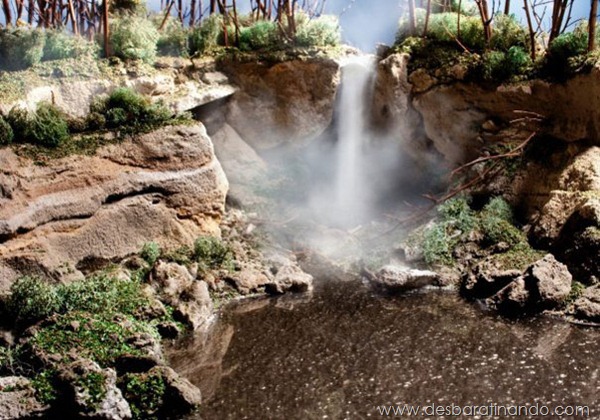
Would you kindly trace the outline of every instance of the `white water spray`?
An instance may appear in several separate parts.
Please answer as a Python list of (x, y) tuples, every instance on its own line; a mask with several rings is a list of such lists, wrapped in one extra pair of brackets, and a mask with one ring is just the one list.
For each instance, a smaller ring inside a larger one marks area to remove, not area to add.
[(368, 104), (372, 94), (374, 59), (370, 56), (357, 56), (350, 59), (342, 66), (342, 80), (340, 96), (337, 111), (337, 128), (338, 136), (336, 148), (336, 165), (333, 209), (336, 213), (335, 218), (342, 224), (358, 223), (368, 215), (370, 202), (369, 185), (366, 175), (366, 148), (369, 142), (369, 133), (367, 127)]

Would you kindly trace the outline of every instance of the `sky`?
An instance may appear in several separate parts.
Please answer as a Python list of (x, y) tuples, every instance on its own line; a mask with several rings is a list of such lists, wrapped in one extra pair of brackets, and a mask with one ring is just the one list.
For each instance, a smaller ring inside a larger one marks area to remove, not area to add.
[[(394, 39), (399, 20), (406, 8), (407, 0), (327, 0), (326, 4), (325, 13), (339, 16), (342, 29), (343, 41), (364, 51), (373, 51), (378, 43), (392, 44)], [(589, 0), (575, 0), (573, 11), (574, 19), (586, 18), (590, 5)], [(521, 22), (525, 24), (525, 19), (521, 0), (513, 0), (511, 10)], [(160, 0), (148, 0), (148, 5), (151, 10), (159, 10)], [(248, 9), (250, 1), (238, 0), (238, 4), (241, 10)], [(549, 16), (551, 12), (550, 7), (545, 16)], [(0, 16), (0, 24), (3, 24), (3, 16)]]

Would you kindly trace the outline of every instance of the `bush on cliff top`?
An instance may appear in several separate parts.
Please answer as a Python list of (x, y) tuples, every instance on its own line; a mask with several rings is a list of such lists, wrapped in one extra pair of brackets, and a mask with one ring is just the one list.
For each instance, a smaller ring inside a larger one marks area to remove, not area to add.
[(0, 146), (9, 145), (7, 144), (13, 143), (12, 142), (14, 138), (14, 133), (9, 123), (0, 115)]

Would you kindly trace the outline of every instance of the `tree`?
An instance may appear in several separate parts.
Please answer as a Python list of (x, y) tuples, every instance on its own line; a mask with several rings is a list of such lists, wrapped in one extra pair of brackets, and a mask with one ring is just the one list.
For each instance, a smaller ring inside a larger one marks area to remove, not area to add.
[(533, 26), (531, 15), (529, 7), (528, 0), (524, 0), (524, 9), (526, 17), (528, 28), (530, 41), (531, 51), (531, 57), (534, 62), (536, 58), (536, 31)]
[(595, 47), (596, 25), (597, 20), (598, 6), (598, 0), (591, 0), (591, 7), (589, 19), (588, 36), (589, 34), (588, 41), (588, 52), (594, 51)]
[(477, 6), (479, 11), (484, 30), (484, 34), (486, 45), (489, 45), (493, 32), (492, 26), (493, 14), (493, 10), (491, 15), (489, 9), (487, 0), (475, 0)]

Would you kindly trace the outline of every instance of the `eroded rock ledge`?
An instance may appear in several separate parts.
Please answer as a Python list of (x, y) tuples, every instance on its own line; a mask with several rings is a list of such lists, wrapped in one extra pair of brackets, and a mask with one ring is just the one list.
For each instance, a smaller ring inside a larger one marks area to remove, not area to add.
[(163, 128), (150, 133), (135, 136), (120, 143), (101, 148), (95, 156), (72, 156), (51, 162), (44, 166), (34, 166), (31, 161), (19, 157), (9, 148), (0, 150), (0, 275), (0, 292), (5, 292), (16, 277), (25, 274), (38, 274), (55, 279), (76, 278), (97, 265), (119, 260), (138, 251), (145, 242), (156, 241), (166, 249), (190, 244), (201, 234), (219, 236), (219, 223), (223, 214), (228, 182), (219, 162), (215, 157), (212, 144), (201, 123)]

